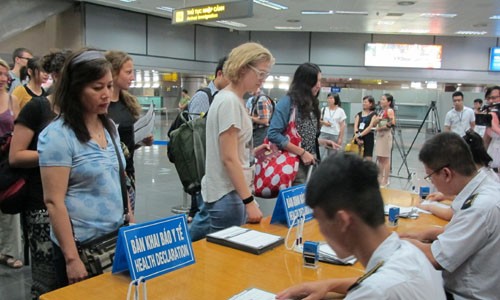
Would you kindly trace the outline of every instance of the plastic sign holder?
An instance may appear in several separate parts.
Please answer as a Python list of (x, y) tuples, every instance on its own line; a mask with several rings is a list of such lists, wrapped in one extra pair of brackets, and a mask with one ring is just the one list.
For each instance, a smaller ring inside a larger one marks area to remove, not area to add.
[(306, 185), (301, 185), (293, 186), (286, 189), (280, 190), (273, 212), (271, 220), (271, 224), (277, 223), (286, 224), (288, 228), (297, 224), (297, 221), (293, 224), (295, 219), (304, 216), (306, 222), (313, 218), (312, 213), (312, 209), (305, 204), (305, 195)]
[(113, 263), (112, 274), (129, 270), (132, 280), (136, 280), (139, 278), (150, 279), (195, 263), (195, 260), (185, 215), (177, 215), (171, 217), (140, 224), (120, 228), (118, 238), (115, 255), (115, 259)]

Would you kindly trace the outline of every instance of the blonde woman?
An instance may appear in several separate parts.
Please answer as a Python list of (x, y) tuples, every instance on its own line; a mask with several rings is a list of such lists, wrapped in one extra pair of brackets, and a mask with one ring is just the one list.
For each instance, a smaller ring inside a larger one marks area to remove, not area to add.
[[(235, 225), (239, 226), (249, 222), (256, 223), (261, 221), (262, 213), (253, 198), (250, 187), (253, 179), (253, 172), (251, 168), (252, 150), (252, 123), (245, 107), (244, 94), (258, 89), (266, 79), (274, 62), (274, 58), (268, 49), (257, 43), (245, 43), (233, 49), (223, 67), (223, 74), (231, 82), (215, 96), (208, 113), (206, 129), (207, 135), (207, 141), (215, 141), (207, 144), (206, 157), (211, 158), (206, 160), (206, 173), (202, 180), (202, 196), (205, 203), (204, 207), (209, 217), (209, 226), (208, 231), (213, 232)], [(191, 234), (196, 240), (208, 232), (195, 232), (192, 229)], [(195, 217), (192, 228), (198, 228), (197, 220)]]

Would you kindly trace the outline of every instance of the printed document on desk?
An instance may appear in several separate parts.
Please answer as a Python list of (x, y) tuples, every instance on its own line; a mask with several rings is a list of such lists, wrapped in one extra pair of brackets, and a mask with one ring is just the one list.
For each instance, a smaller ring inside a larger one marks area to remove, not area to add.
[(253, 288), (245, 290), (244, 291), (228, 299), (229, 300), (274, 300), (276, 295), (256, 288)]
[(155, 121), (155, 116), (153, 104), (151, 102), (151, 104), (148, 110), (145, 115), (138, 119), (134, 124), (134, 140), (136, 144), (140, 142), (147, 137), (153, 133), (153, 129)]
[(207, 235), (207, 241), (255, 254), (260, 254), (277, 246), (283, 244), (284, 240), (282, 237), (266, 233), (237, 226), (232, 226), (232, 227), (213, 233)]

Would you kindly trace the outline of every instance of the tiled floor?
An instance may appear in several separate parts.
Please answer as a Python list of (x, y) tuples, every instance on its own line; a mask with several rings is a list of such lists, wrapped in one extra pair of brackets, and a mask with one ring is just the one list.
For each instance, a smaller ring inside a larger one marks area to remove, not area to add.
[[(137, 187), (136, 217), (138, 222), (148, 221), (172, 215), (172, 209), (183, 204), (184, 200), (180, 182), (177, 176), (175, 168), (168, 160), (165, 146), (144, 147), (137, 150), (135, 156)], [(0, 265), (0, 299), (11, 300), (22, 300), (29, 299), (30, 280), (30, 270), (28, 266), (18, 270), (13, 270)], [(404, 164), (398, 176), (398, 170), (402, 163), (402, 156), (395, 147), (393, 151), (393, 169), (391, 181), (391, 188), (404, 188), (408, 186), (408, 179), (409, 175)], [(417, 158), (418, 152), (427, 135), (423, 130), (418, 135), (407, 161), (409, 172), (419, 171), (423, 175), (423, 168)], [(401, 129), (401, 135), (395, 135), (400, 145), (403, 140), (406, 153), (417, 132), (417, 129)], [(168, 129), (166, 116), (158, 117), (155, 132), (155, 140), (166, 140), (166, 133)], [(276, 200), (260, 199), (259, 203), (265, 215), (271, 215)], [(189, 205), (189, 201), (185, 203)]]

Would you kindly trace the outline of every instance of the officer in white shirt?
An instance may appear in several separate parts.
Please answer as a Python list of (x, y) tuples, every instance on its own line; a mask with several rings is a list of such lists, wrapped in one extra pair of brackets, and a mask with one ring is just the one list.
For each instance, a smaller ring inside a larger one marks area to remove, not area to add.
[(277, 294), (276, 299), (285, 299), (306, 298), (312, 300), (324, 298), (329, 291), (345, 294), (347, 299), (445, 299), (441, 274), (435, 270), (420, 250), (407, 241), (401, 240), (396, 233), (392, 233), (385, 227), (384, 205), (378, 183), (378, 170), (376, 165), (355, 155), (340, 152), (330, 156), (321, 163), (310, 179), (306, 191), (306, 202), (313, 210), (314, 215), (318, 222), (320, 230), (328, 243), (341, 259), (354, 254), (367, 271), (361, 278), (332, 279), (306, 283), (289, 288)]
[(444, 131), (448, 132), (451, 131), (456, 133), (461, 136), (465, 135), (466, 131), (470, 128), (474, 129), (475, 123), (475, 116), (474, 111), (470, 108), (464, 106), (463, 99), (463, 93), (459, 91), (454, 92), (452, 96), (454, 108), (447, 112), (445, 119), (444, 126)]
[(402, 237), (413, 238), (412, 242), (423, 251), (436, 269), (443, 270), (443, 276), (447, 293), (456, 300), (461, 299), (498, 299), (500, 292), (500, 233), (500, 186), (484, 172), (478, 172), (474, 164), (468, 147), (459, 135), (452, 133), (441, 133), (427, 141), (420, 152), (419, 158), (423, 163), (428, 177), (439, 191), (446, 195), (457, 194), (452, 204), (455, 213), (449, 224), (444, 228), (436, 228), (420, 232), (401, 234)]

